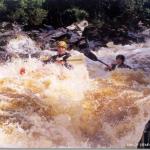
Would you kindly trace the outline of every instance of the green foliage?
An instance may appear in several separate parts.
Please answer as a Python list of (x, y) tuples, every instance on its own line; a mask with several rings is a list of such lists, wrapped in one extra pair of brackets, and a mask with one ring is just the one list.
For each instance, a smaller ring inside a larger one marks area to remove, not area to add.
[(5, 5), (7, 9), (7, 16), (8, 20), (15, 21), (16, 21), (23, 24), (29, 24), (31, 26), (36, 26), (41, 25), (43, 21), (46, 17), (47, 15), (47, 11), (42, 8), (43, 4), (46, 1), (44, 0), (5, 0)]
[(28, 24), (28, 19), (29, 19), (27, 14), (24, 9), (20, 8), (18, 9), (13, 13), (9, 16), (10, 20), (15, 21), (26, 24), (27, 22)]
[(73, 19), (75, 20), (73, 21), (80, 21), (88, 17), (88, 13), (84, 10), (76, 8), (72, 8), (74, 9), (66, 9), (68, 10), (64, 11), (64, 15), (67, 14), (68, 16), (69, 18), (69, 16)]
[(23, 24), (27, 24), (31, 26), (38, 26), (44, 23), (50, 24), (56, 27), (65, 26), (72, 23), (72, 22), (79, 21), (85, 18), (92, 22), (102, 25), (108, 24), (115, 27), (118, 27), (118, 25), (125, 25), (132, 26), (136, 24), (140, 20), (144, 21), (150, 19), (150, 0), (87, 0), (32, 0), (0, 0), (0, 21), (16, 21)]
[(5, 5), (4, 4), (4, 0), (0, 0), (0, 12), (3, 11), (7, 10), (6, 9)]
[(29, 24), (32, 26), (36, 26), (41, 25), (43, 21), (46, 17), (47, 15), (47, 11), (43, 9), (39, 8), (34, 8), (31, 12), (30, 10), (29, 17)]

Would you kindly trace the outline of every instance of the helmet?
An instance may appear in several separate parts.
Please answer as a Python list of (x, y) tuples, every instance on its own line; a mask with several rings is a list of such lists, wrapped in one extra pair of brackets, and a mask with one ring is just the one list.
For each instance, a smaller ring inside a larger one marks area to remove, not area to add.
[(58, 43), (58, 47), (68, 48), (67, 47), (67, 43), (64, 41), (59, 41)]

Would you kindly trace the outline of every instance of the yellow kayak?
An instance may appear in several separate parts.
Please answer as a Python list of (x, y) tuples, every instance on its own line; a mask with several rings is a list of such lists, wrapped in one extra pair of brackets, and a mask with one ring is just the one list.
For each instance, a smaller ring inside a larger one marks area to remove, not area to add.
[[(85, 59), (84, 55), (79, 53), (79, 54), (74, 55), (70, 55), (72, 56), (68, 58), (67, 61), (71, 64), (81, 64), (85, 63)], [(45, 61), (49, 59), (51, 59), (49, 58), (53, 55), (49, 56), (51, 55), (47, 56), (41, 56), (40, 59), (41, 61)]]
[(72, 64), (81, 64), (85, 63), (85, 59), (83, 55), (81, 54), (79, 55), (72, 55), (72, 56), (68, 58), (68, 62)]

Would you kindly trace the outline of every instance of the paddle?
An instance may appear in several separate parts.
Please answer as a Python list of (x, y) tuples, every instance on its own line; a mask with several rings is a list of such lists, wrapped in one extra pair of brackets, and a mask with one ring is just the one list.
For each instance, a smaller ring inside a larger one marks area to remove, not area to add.
[(102, 61), (98, 59), (96, 55), (90, 51), (86, 53), (83, 54), (86, 56), (90, 59), (94, 61), (97, 61), (103, 64), (108, 67), (109, 67), (109, 65)]
[[(102, 61), (98, 59), (96, 55), (90, 51), (86, 52), (83, 54), (88, 57), (90, 59), (94, 61), (97, 61), (105, 65), (105, 66), (110, 67), (109, 65)], [(87, 38), (86, 40), (85, 38), (85, 40), (87, 44), (89, 50), (90, 48), (89, 43)]]

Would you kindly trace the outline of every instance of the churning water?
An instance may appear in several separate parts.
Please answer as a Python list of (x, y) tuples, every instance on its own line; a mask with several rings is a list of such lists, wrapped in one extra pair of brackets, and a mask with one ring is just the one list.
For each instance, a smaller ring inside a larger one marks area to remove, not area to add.
[[(136, 147), (141, 137), (144, 127), (150, 116), (149, 110), (150, 106), (150, 47), (148, 42), (142, 45), (133, 44), (133, 45), (120, 46), (112, 45), (108, 48), (101, 48), (97, 54), (101, 60), (111, 63), (117, 54), (125, 54), (127, 57), (127, 63), (133, 67), (138, 68), (136, 71), (123, 69), (109, 73), (105, 72), (102, 65), (91, 61), (87, 59), (85, 64), (74, 65), (74, 69), (71, 71), (54, 64), (43, 65), (39, 60), (29, 58), (25, 60), (18, 59), (12, 62), (0, 66), (0, 147), (18, 147), (37, 148), (41, 147), (45, 148), (50, 147), (113, 147), (121, 148), (130, 147)], [(20, 75), (19, 71), (22, 66), (26, 70), (24, 75)]]

